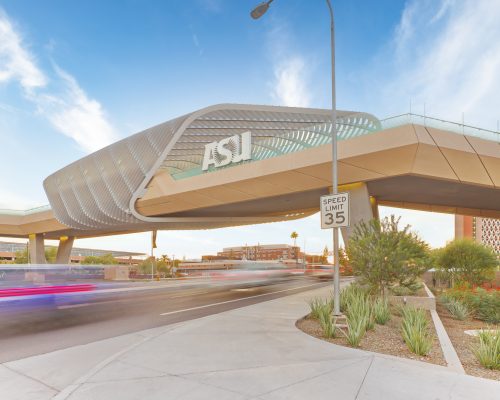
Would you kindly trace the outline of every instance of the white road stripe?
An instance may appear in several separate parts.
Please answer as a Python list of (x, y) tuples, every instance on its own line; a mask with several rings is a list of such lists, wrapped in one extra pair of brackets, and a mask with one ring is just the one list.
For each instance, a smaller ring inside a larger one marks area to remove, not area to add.
[(211, 307), (235, 302), (250, 299), (259, 297), (273, 295), (271, 294), (281, 293), (294, 290), (321, 285), (324, 285), (324, 283), (318, 283), (314, 284), (285, 289), (273, 292), (267, 293), (251, 296), (220, 302), (199, 306), (185, 309), (168, 312), (159, 314), (162, 316), (175, 314), (183, 312)]
[(166, 298), (169, 299), (175, 298), (186, 297), (196, 295), (206, 294), (211, 292), (210, 290), (194, 291), (190, 290), (188, 293), (186, 288), (186, 291), (183, 291), (180, 293), (169, 296)]
[(89, 303), (79, 303), (81, 304), (77, 304), (63, 305), (57, 306), (57, 309), (65, 309), (78, 308), (87, 306), (92, 305)]

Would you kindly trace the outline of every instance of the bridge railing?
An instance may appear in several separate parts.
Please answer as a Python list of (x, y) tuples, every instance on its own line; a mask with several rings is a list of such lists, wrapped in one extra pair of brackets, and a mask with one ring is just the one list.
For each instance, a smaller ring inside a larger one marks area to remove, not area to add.
[(45, 205), (41, 206), (25, 210), (8, 209), (4, 209), (0, 208), (0, 215), (24, 216), (27, 215), (34, 214), (40, 212), (47, 211), (51, 209), (50, 205)]
[(381, 120), (381, 130), (392, 128), (407, 124), (417, 124), (433, 128), (449, 131), (456, 133), (480, 138), (500, 143), (500, 132), (476, 127), (456, 122), (453, 122), (437, 118), (417, 114), (407, 113), (384, 119)]

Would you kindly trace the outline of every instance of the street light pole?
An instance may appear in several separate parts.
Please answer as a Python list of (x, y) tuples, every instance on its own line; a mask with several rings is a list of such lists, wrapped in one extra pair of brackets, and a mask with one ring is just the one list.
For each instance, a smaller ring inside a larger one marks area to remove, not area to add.
[[(332, 188), (333, 194), (338, 194), (337, 153), (337, 141), (336, 118), (336, 98), (335, 75), (335, 47), (334, 24), (334, 15), (332, 6), (330, 0), (326, 0), (329, 9), (330, 17), (331, 49), (331, 80), (332, 90), (331, 94), (332, 98), (332, 126), (331, 130), (332, 140)], [(334, 308), (333, 312), (335, 316), (341, 315), (340, 308), (340, 282), (339, 247), (339, 227), (333, 227), (333, 246), (334, 268)]]
[[(334, 15), (332, 6), (330, 0), (326, 0), (329, 9), (330, 17), (331, 49), (331, 62), (332, 108), (331, 112), (332, 126), (331, 130), (332, 140), (332, 190), (333, 194), (338, 194), (337, 156), (337, 141), (336, 118), (336, 101), (335, 78), (335, 48), (334, 25)], [(340, 293), (339, 238), (339, 230), (336, 226), (333, 230), (333, 240), (334, 274), (334, 308), (333, 313), (336, 317), (341, 315), (340, 308)], [(268, 9), (273, 0), (268, 0), (260, 4), (252, 10), (251, 15), (252, 19), (258, 19), (263, 16)]]

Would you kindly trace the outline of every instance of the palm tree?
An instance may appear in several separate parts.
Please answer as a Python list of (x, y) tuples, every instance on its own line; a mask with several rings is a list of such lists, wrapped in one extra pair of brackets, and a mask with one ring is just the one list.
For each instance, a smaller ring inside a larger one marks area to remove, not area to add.
[(290, 237), (294, 240), (294, 244), (296, 259), (296, 263), (298, 263), (298, 252), (296, 248), (296, 240), (299, 236), (297, 232), (295, 231), (293, 231)]

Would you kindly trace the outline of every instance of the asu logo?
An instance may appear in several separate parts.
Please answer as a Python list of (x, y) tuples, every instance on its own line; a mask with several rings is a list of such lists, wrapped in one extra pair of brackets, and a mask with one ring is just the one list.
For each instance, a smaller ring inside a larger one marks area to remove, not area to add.
[(203, 171), (207, 171), (212, 164), (216, 168), (251, 159), (251, 131), (242, 133), (241, 135), (236, 135), (223, 139), (218, 142), (213, 142), (205, 145), (205, 149), (202, 167)]

